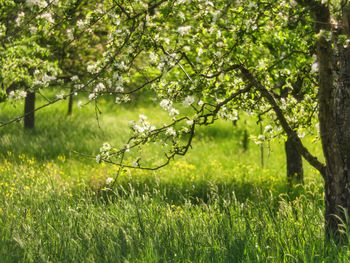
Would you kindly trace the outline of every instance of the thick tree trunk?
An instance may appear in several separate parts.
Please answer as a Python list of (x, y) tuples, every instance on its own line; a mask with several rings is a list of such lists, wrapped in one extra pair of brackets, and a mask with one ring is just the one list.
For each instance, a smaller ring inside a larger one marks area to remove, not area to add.
[(302, 183), (304, 178), (303, 169), (302, 156), (300, 155), (291, 139), (288, 139), (285, 143), (285, 149), (287, 165), (287, 179), (289, 184), (296, 183)]
[[(323, 175), (325, 180), (325, 217), (326, 233), (328, 237), (334, 237), (339, 240), (339, 224), (346, 221), (344, 211), (349, 209), (350, 201), (349, 180), (347, 172), (344, 168), (347, 161), (340, 151), (341, 141), (337, 132), (339, 128), (335, 117), (337, 114), (335, 104), (336, 99), (335, 92), (335, 86), (336, 81), (333, 76), (331, 63), (332, 53), (330, 47), (326, 45), (326, 41), (319, 43), (318, 52), (318, 56), (320, 65), (319, 80), (320, 89), (319, 92), (319, 112), (320, 132), (323, 151), (326, 161), (326, 169)], [(345, 113), (338, 112), (338, 114), (344, 114)]]
[(24, 128), (27, 129), (33, 129), (35, 125), (35, 92), (33, 92), (27, 91), (27, 94), (25, 98), (24, 115)]
[[(350, 48), (339, 47), (339, 71), (337, 81), (334, 83), (333, 101), (328, 102), (333, 110), (333, 125), (332, 129), (325, 130), (321, 130), (321, 136), (327, 140), (323, 140), (323, 146), (326, 158), (327, 168), (325, 176), (326, 226), (329, 233), (336, 231), (342, 223), (350, 225), (350, 222), (346, 222), (346, 215), (350, 210), (350, 74)], [(328, 122), (325, 118), (323, 122)]]
[[(321, 139), (324, 154), (326, 161), (326, 168), (323, 175), (325, 180), (325, 207), (326, 233), (328, 237), (333, 237), (338, 241), (341, 237), (339, 229), (341, 224), (345, 224), (350, 225), (350, 222), (346, 222), (347, 215), (350, 208), (350, 108), (350, 50), (342, 45), (338, 45), (337, 49), (333, 49), (331, 41), (325, 39), (325, 37), (320, 37), (317, 46), (317, 52), (319, 63), (319, 115)], [(344, 33), (349, 34), (347, 29), (350, 25), (344, 24)]]
[(343, 10), (343, 21), (334, 24), (331, 20), (331, 15), (329, 5), (313, 0), (297, 0), (301, 5), (309, 7), (314, 16), (316, 23), (314, 23), (315, 31), (318, 35), (317, 46), (316, 44), (319, 69), (319, 92), (318, 96), (320, 132), (323, 151), (326, 162), (325, 169), (319, 169), (325, 180), (325, 216), (326, 236), (335, 238), (335, 240), (341, 240), (341, 235), (339, 229), (343, 223), (350, 226), (350, 222), (346, 222), (347, 215), (350, 210), (350, 48), (345, 46), (338, 38), (339, 35), (346, 35), (348, 40), (350, 37), (350, 5), (344, 1)]

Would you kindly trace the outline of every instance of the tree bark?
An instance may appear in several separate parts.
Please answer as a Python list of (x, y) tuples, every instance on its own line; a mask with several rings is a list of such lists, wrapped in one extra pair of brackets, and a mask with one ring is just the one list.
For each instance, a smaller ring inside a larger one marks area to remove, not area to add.
[(35, 126), (35, 92), (33, 92), (27, 91), (27, 94), (25, 98), (24, 115), (24, 128), (27, 129), (33, 129)]
[[(320, 132), (323, 151), (326, 161), (326, 168), (323, 175), (325, 180), (325, 217), (326, 235), (337, 240), (343, 239), (340, 233), (341, 224), (346, 224), (349, 226), (350, 222), (346, 221), (347, 215), (350, 208), (350, 105), (350, 49), (337, 43), (337, 38), (334, 43), (322, 35), (317, 42), (317, 52), (319, 67), (319, 112)], [(328, 27), (331, 25), (329, 15), (320, 13), (319, 9), (316, 18)], [(347, 29), (349, 25), (343, 24), (343, 29), (345, 34), (350, 35)], [(324, 9), (323, 13), (329, 13), (329, 9)], [(327, 31), (331, 28), (323, 28)], [(349, 16), (344, 12), (344, 16)], [(328, 20), (323, 20), (326, 16)]]
[(303, 173), (303, 168), (302, 157), (298, 151), (297, 150), (291, 139), (288, 139), (285, 143), (285, 149), (287, 165), (287, 179), (289, 184), (298, 183), (303, 183), (304, 174)]
[(326, 117), (327, 115), (324, 111), (320, 112), (321, 134), (323, 149), (325, 154), (327, 167), (325, 177), (325, 187), (326, 227), (328, 235), (334, 235), (338, 240), (340, 237), (338, 231), (339, 225), (344, 224), (350, 225), (346, 220), (350, 209), (350, 118), (350, 50), (341, 46), (338, 47), (339, 53), (339, 71), (333, 85), (332, 93), (329, 94), (329, 98), (324, 98), (323, 107), (327, 107), (332, 116), (330, 120)]

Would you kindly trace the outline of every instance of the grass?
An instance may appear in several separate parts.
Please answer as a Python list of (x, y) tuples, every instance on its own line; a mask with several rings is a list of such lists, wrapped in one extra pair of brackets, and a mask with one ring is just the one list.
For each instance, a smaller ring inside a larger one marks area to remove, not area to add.
[[(320, 176), (309, 166), (305, 164), (306, 184), (287, 187), (285, 175), (285, 160), (282, 143), (277, 141), (265, 146), (265, 168), (260, 167), (260, 148), (251, 141), (247, 152), (242, 149), (242, 138), (244, 129), (255, 135), (258, 131), (254, 118), (243, 116), (235, 128), (230, 122), (219, 121), (216, 125), (200, 129), (196, 135), (193, 147), (187, 156), (177, 159), (164, 169), (153, 172), (130, 170), (123, 172), (111, 190), (105, 180), (116, 175), (117, 168), (106, 164), (96, 164), (94, 160), (75, 154), (71, 150), (94, 155), (105, 140), (115, 145), (122, 145), (128, 137), (127, 123), (131, 119), (138, 119), (138, 114), (145, 114), (155, 123), (162, 123), (167, 116), (151, 103), (118, 107), (105, 100), (101, 104), (100, 129), (96, 121), (93, 105), (88, 105), (82, 109), (75, 109), (73, 116), (65, 117), (66, 105), (62, 102), (38, 113), (35, 131), (24, 131), (19, 123), (0, 129), (0, 205), (0, 262), (348, 262), (350, 255), (348, 243), (340, 246), (324, 240), (323, 221), (323, 185)], [(2, 103), (0, 107), (2, 121), (19, 114), (21, 105), (15, 109)], [(148, 155), (156, 159), (161, 155), (155, 148), (149, 148)], [(316, 153), (320, 154), (319, 146), (306, 140)]]

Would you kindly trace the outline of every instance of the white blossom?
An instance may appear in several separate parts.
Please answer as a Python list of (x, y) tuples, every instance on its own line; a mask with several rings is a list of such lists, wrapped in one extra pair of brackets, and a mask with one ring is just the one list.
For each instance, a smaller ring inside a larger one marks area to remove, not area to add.
[(176, 136), (176, 132), (173, 127), (171, 127), (167, 129), (165, 133), (167, 135)]
[(178, 33), (182, 36), (188, 34), (191, 28), (191, 26), (182, 26), (184, 27), (179, 27), (177, 31), (178, 31)]
[(139, 115), (140, 120), (146, 120), (147, 118), (148, 117), (142, 114)]
[(35, 34), (37, 31), (38, 30), (37, 27), (33, 26), (32, 25), (29, 29), (29, 30), (31, 34)]
[(115, 88), (115, 91), (118, 92), (124, 92), (124, 88), (119, 85), (118, 84)]
[(264, 129), (265, 132), (269, 132), (272, 131), (273, 127), (271, 125), (267, 125)]
[(53, 80), (57, 79), (56, 78), (55, 76), (50, 76), (46, 74), (44, 74), (41, 79), (44, 85), (45, 84), (46, 84)]
[(27, 94), (27, 92), (22, 90), (18, 90), (14, 91), (11, 91), (9, 94), (8, 99), (11, 100), (17, 100), (25, 98)]
[(15, 21), (16, 25), (19, 26), (20, 26), (20, 25), (22, 22), (25, 16), (25, 13), (24, 12), (20, 12), (17, 17)]
[(97, 94), (95, 93), (90, 93), (88, 98), (90, 99), (88, 100), (93, 100), (97, 98)]
[(258, 7), (255, 3), (251, 2), (250, 2), (248, 6), (248, 8), (257, 8)]
[(105, 85), (104, 84), (100, 82), (100, 83), (97, 84), (94, 90), (94, 92), (99, 92), (105, 90)]
[(127, 102), (131, 100), (130, 96), (128, 95), (126, 95), (121, 98), (123, 102)]
[(56, 98), (60, 100), (64, 98), (64, 94), (62, 93), (59, 94), (58, 95), (57, 93)]
[(195, 100), (193, 96), (187, 96), (183, 102), (183, 104), (182, 102), (184, 108), (187, 108), (192, 105)]
[(46, 20), (50, 23), (53, 24), (55, 22), (53, 18), (51, 13), (45, 12), (47, 13), (44, 13), (39, 17)]
[(111, 150), (112, 147), (111, 146), (109, 143), (103, 143), (102, 149), (101, 147), (100, 149), (101, 153), (103, 151), (107, 151)]
[(6, 33), (6, 26), (5, 25), (0, 23), (0, 36), (4, 36)]
[(124, 61), (119, 62), (121, 63), (116, 63), (115, 66), (120, 69), (123, 70), (127, 69), (127, 66), (126, 66)]
[(316, 62), (314, 63), (313, 63), (311, 68), (311, 72), (314, 73), (318, 72), (319, 68), (319, 64)]
[(150, 59), (151, 63), (153, 63), (157, 62), (158, 56), (152, 52), (151, 51), (149, 57), (150, 55)]
[(179, 112), (177, 109), (173, 108), (172, 107), (169, 111), (169, 115), (172, 116), (174, 116), (180, 113)]
[(168, 110), (170, 106), (171, 107), (172, 106), (172, 102), (171, 101), (167, 99), (163, 99), (160, 103), (160, 105), (164, 110)]
[(80, 29), (84, 28), (85, 26), (88, 22), (81, 19), (77, 21), (77, 27)]
[(260, 141), (264, 141), (266, 139), (265, 135), (262, 134), (258, 136), (258, 138)]
[(198, 56), (202, 56), (200, 55), (203, 54), (203, 49), (201, 48), (199, 48), (198, 52)]
[(292, 0), (291, 1), (290, 3), (292, 7), (296, 7), (298, 4), (296, 1)]
[(301, 138), (305, 137), (306, 133), (305, 132), (301, 132), (299, 133), (298, 131), (298, 137)]
[(71, 29), (69, 29), (66, 31), (67, 35), (67, 36), (69, 40), (73, 40), (74, 38), (74, 31)]
[(42, 9), (43, 7), (44, 9), (47, 5), (47, 2), (42, 0), (26, 0), (26, 4), (28, 7), (32, 7), (37, 6)]
[(87, 71), (90, 73), (92, 73), (96, 72), (97, 66), (96, 64), (92, 65), (88, 65), (87, 67)]
[(71, 77), (71, 81), (75, 82), (79, 80), (79, 77), (76, 75), (75, 75)]
[(110, 177), (106, 179), (106, 184), (111, 184), (114, 180), (114, 179)]
[(179, 114), (179, 111), (173, 107), (173, 105), (172, 101), (171, 101), (167, 99), (163, 99), (160, 103), (160, 105), (164, 110), (168, 111), (170, 116), (175, 116), (173, 115)]

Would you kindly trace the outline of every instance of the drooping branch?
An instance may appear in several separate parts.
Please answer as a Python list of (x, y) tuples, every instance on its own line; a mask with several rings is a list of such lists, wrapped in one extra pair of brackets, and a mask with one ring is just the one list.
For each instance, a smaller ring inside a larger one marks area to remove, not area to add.
[(273, 96), (268, 90), (268, 89), (261, 84), (253, 75), (250, 71), (243, 66), (241, 66), (240, 69), (244, 78), (252, 84), (262, 95), (271, 105), (283, 129), (287, 134), (287, 135), (293, 142), (295, 146), (301, 155), (314, 167), (323, 175), (325, 171), (325, 164), (321, 163), (316, 157), (312, 155), (306, 147), (305, 147), (295, 131), (292, 128), (289, 124), (281, 109)]

